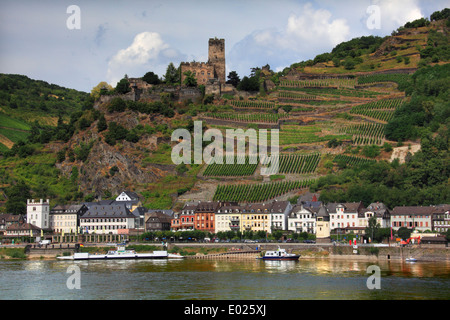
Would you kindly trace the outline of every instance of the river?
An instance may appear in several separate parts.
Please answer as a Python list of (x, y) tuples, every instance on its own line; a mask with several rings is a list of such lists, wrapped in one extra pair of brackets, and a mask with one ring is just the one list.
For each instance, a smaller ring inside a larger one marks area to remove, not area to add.
[[(450, 262), (417, 262), (413, 263), (389, 261), (377, 262), (349, 261), (326, 259), (302, 259), (298, 261), (279, 261), (243, 260), (239, 261), (186, 259), (180, 260), (83, 261), (33, 260), (0, 260), (0, 299), (5, 300), (149, 300), (294, 300), (302, 299), (357, 300), (394, 300), (433, 299), (446, 300), (450, 298)], [(378, 288), (368, 289), (368, 282), (375, 284), (377, 280), (370, 280), (372, 273), (368, 273), (368, 267), (374, 265), (379, 268)]]

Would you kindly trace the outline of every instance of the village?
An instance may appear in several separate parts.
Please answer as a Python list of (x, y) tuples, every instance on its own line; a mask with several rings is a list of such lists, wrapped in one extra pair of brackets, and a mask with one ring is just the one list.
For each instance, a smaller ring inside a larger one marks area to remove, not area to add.
[[(450, 226), (450, 205), (446, 204), (431, 206), (400, 206), (389, 209), (382, 203), (373, 203), (366, 207), (362, 202), (325, 204), (318, 200), (318, 194), (307, 193), (299, 197), (296, 204), (286, 201), (274, 200), (262, 203), (243, 203), (212, 201), (186, 202), (180, 211), (148, 209), (142, 206), (139, 196), (134, 192), (124, 191), (113, 200), (103, 200), (64, 205), (56, 205), (51, 208), (49, 199), (27, 200), (27, 215), (0, 214), (0, 231), (2, 238), (2, 244), (35, 243), (45, 244), (54, 243), (70, 243), (82, 240), (86, 242), (119, 241), (128, 240), (139, 235), (168, 231), (180, 234), (190, 231), (202, 231), (203, 239), (188, 239), (215, 242), (232, 240), (230, 236), (247, 235), (245, 241), (255, 241), (265, 242), (268, 238), (286, 242), (295, 242), (327, 244), (340, 240), (348, 239), (362, 243), (371, 243), (375, 240), (373, 234), (366, 234), (368, 229), (383, 228), (390, 231), (387, 241), (404, 245), (423, 243), (447, 246), (446, 234)], [(400, 228), (414, 232), (406, 239), (394, 236)], [(299, 237), (300, 233), (304, 238)]]

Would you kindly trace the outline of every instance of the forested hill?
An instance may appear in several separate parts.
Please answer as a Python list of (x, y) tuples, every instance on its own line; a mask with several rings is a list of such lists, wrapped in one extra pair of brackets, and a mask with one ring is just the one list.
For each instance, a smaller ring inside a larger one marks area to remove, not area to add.
[(6, 74), (0, 74), (0, 105), (2, 113), (15, 118), (31, 123), (35, 120), (42, 124), (51, 124), (56, 125), (56, 121), (53, 118), (60, 116), (67, 119), (74, 111), (81, 111), (84, 104), (89, 97), (89, 93), (81, 92), (76, 90), (63, 87), (40, 80), (34, 80), (24, 75)]
[(55, 84), (50, 84), (44, 81), (31, 79), (24, 75), (4, 74), (0, 74), (0, 151), (5, 151), (9, 149), (16, 143), (20, 141), (25, 141), (30, 134), (33, 124), (42, 128), (49, 126), (56, 126), (59, 118), (62, 121), (68, 121), (71, 114), (77, 111), (81, 111), (86, 104), (90, 102), (90, 94), (72, 89), (65, 88)]

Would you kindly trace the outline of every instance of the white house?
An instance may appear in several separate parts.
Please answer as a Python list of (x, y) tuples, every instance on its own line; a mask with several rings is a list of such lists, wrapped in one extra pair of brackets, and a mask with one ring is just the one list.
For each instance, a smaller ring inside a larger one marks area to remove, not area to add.
[(242, 215), (243, 208), (238, 205), (226, 205), (228, 206), (219, 207), (215, 214), (215, 232), (239, 231), (241, 230), (240, 223)]
[(272, 231), (277, 230), (287, 230), (288, 228), (288, 216), (292, 209), (292, 204), (288, 201), (277, 201), (275, 200), (272, 204), (271, 208), (269, 209), (270, 215), (270, 223), (271, 229)]
[(50, 204), (49, 199), (46, 200), (40, 199), (39, 202), (32, 199), (27, 199), (27, 223), (34, 225), (41, 229), (49, 229), (50, 223), (49, 215), (50, 213)]
[(135, 192), (125, 191), (120, 194), (120, 195), (116, 197), (115, 201), (132, 201), (139, 200), (139, 197)]
[(379, 224), (381, 228), (390, 228), (390, 212), (388, 208), (382, 203), (376, 203), (372, 203), (365, 209), (360, 212), (359, 221), (359, 226), (364, 228), (368, 226), (369, 219), (375, 216), (376, 218), (377, 224)]
[(392, 210), (391, 215), (391, 222), (393, 230), (397, 230), (401, 227), (405, 227), (410, 229), (414, 229), (421, 232), (429, 230), (432, 231), (432, 217), (436, 207), (430, 206), (397, 206)]
[(363, 202), (356, 202), (352, 203), (333, 203), (326, 205), (329, 212), (330, 220), (330, 230), (334, 230), (337, 229), (341, 230), (349, 228), (352, 229), (359, 227), (359, 217), (360, 213), (364, 208)]
[(58, 205), (53, 208), (50, 213), (50, 227), (54, 232), (59, 233), (77, 233), (79, 226), (79, 218), (89, 209), (83, 204), (80, 205), (76, 204), (74, 205)]
[(119, 230), (130, 229), (134, 229), (136, 226), (136, 221), (140, 217), (135, 215), (123, 204), (119, 204), (108, 205), (91, 205), (87, 211), (80, 218), (80, 226), (83, 233), (110, 234), (120, 234)]
[(292, 209), (288, 216), (288, 230), (298, 233), (304, 232), (311, 233), (316, 233), (316, 214), (312, 208), (306, 208), (302, 205), (295, 205)]

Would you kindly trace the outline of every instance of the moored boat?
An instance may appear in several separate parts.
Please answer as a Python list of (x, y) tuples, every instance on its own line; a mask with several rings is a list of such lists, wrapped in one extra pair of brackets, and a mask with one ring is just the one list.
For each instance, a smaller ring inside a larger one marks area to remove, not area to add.
[(184, 258), (182, 255), (171, 254), (166, 251), (154, 251), (151, 253), (138, 253), (133, 249), (128, 249), (123, 245), (118, 245), (116, 250), (111, 250), (106, 254), (92, 254), (83, 252), (75, 253), (71, 256), (66, 256), (58, 257), (58, 259), (63, 260), (105, 260), (128, 259), (177, 259)]
[(281, 260), (285, 261), (286, 260), (297, 261), (300, 257), (300, 255), (289, 253), (284, 249), (279, 248), (275, 251), (266, 251), (265, 255), (258, 259), (267, 260), (277, 260), (275, 261)]
[(405, 261), (410, 262), (417, 262), (417, 259), (412, 257), (408, 257), (410, 258), (406, 258)]

